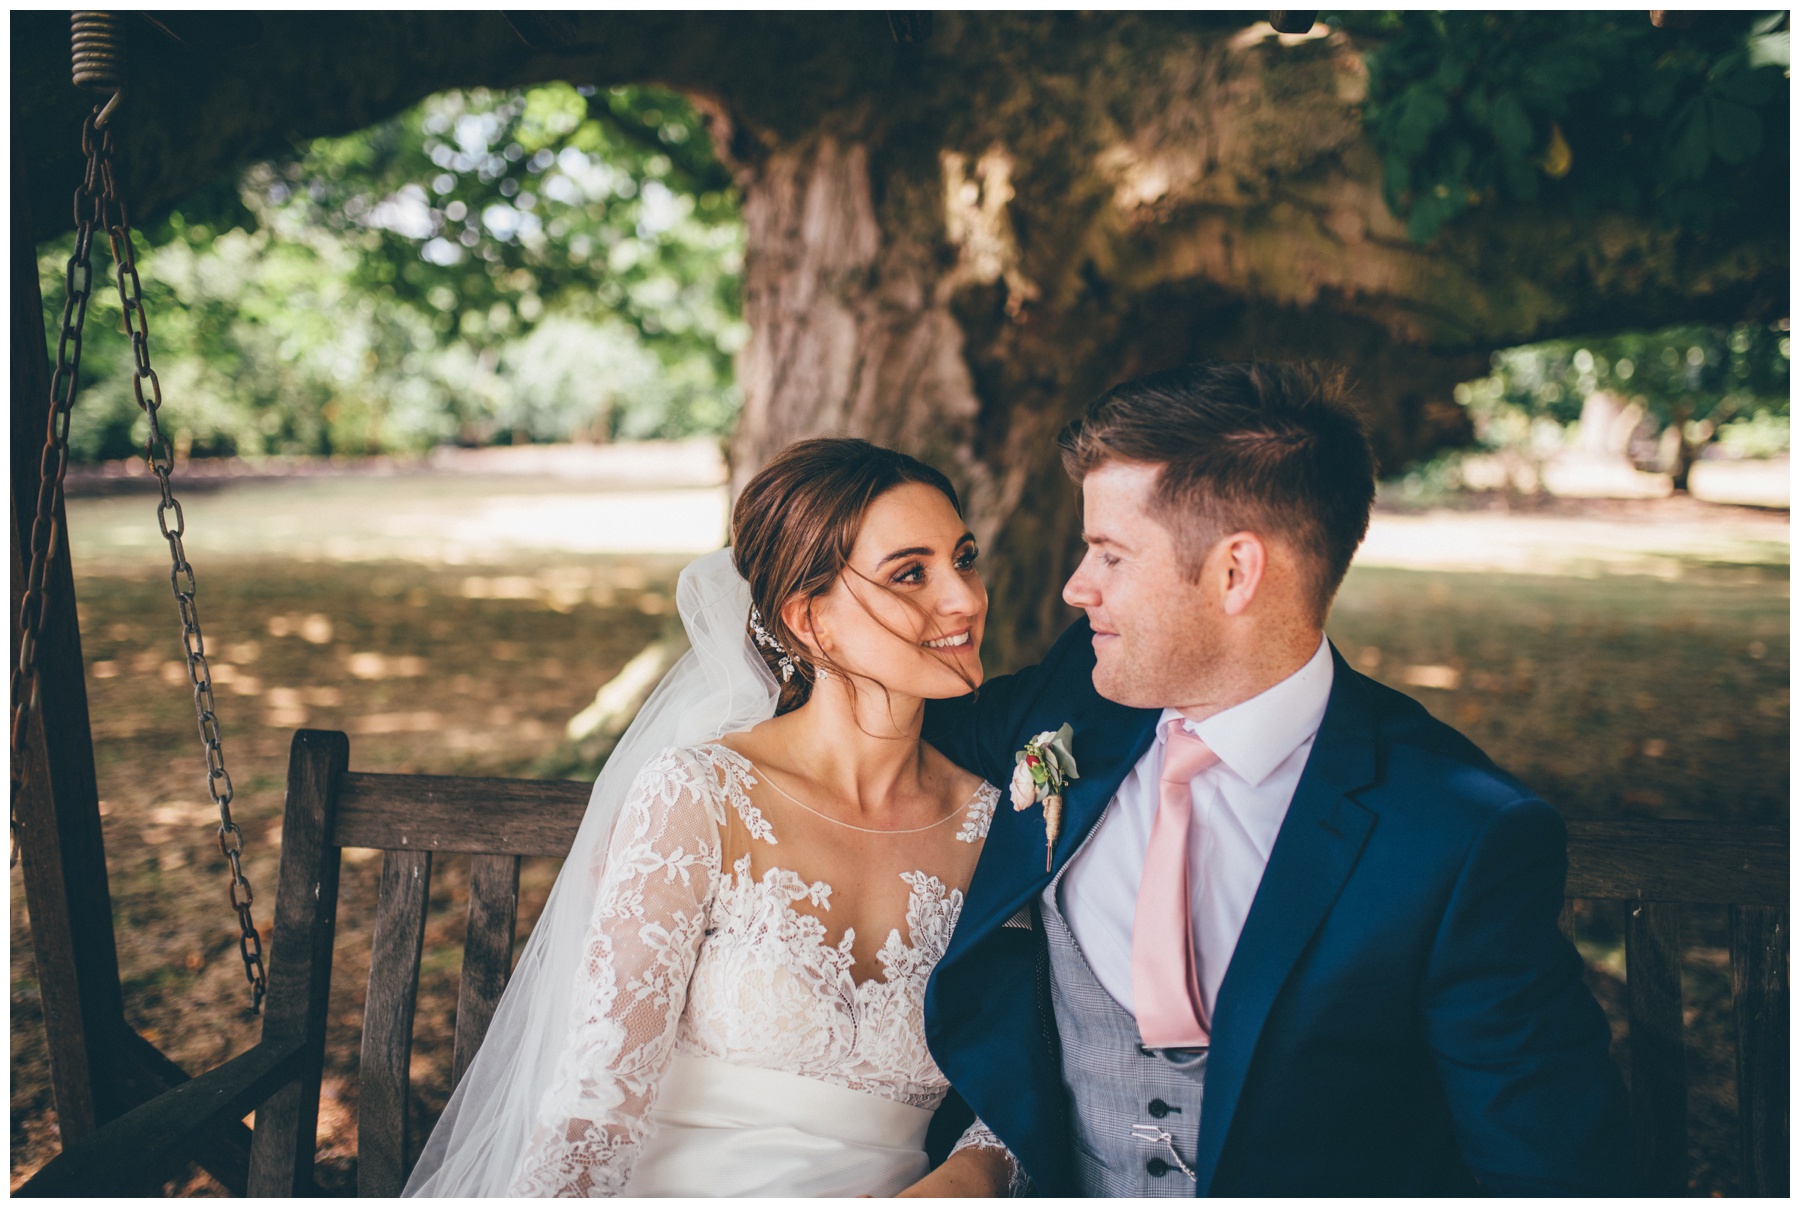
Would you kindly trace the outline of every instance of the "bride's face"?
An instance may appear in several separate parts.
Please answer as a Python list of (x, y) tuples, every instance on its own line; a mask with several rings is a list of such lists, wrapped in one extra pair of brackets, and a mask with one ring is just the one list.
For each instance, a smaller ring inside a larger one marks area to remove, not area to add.
[[(943, 493), (925, 484), (907, 483), (885, 492), (868, 507), (847, 567), (827, 594), (811, 601), (810, 637), (838, 667), (884, 686), (891, 692), (922, 698), (948, 698), (966, 694), (983, 679), (979, 653), (987, 609), (987, 594), (976, 565), (977, 549), (973, 536)], [(791, 630), (807, 635), (806, 601), (794, 601), (786, 612)]]

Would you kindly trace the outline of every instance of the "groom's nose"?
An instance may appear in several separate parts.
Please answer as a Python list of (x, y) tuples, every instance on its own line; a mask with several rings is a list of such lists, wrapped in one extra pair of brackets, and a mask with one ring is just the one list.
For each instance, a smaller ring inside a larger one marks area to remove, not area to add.
[(1065, 585), (1061, 596), (1066, 603), (1073, 607), (1086, 609), (1097, 604), (1100, 598), (1099, 594), (1085, 573), (1091, 553), (1085, 555)]

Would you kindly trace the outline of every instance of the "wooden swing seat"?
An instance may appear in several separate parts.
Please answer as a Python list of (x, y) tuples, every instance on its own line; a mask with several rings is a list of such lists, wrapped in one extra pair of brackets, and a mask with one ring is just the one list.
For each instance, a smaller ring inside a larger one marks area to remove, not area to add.
[[(511, 968), (521, 857), (567, 855), (589, 799), (586, 783), (349, 773), (349, 740), (340, 732), (300, 730), (291, 746), (263, 1037), (252, 1049), (130, 1111), (67, 1148), (18, 1190), (19, 1195), (149, 1195), (195, 1160), (233, 1190), (260, 1196), (311, 1195), (342, 848), (384, 851), (362, 1035), (358, 1116), (357, 1190), (363, 1196), (396, 1196), (404, 1185), (411, 1159), (407, 1129), (410, 1051), (432, 859), (437, 851), (472, 854), (469, 912), (455, 1029), (452, 1085), (461, 1078), (487, 1029)], [(1642, 1177), (1654, 1195), (1687, 1193), (1687, 1103), (1678, 930), (1682, 904), (1729, 904), (1743, 1194), (1787, 1194), (1788, 1032), (1787, 1017), (1788, 865), (1785, 829), (1686, 822), (1570, 822), (1568, 898), (1626, 901), (1631, 1100)], [(257, 1117), (246, 1147), (240, 1119), (253, 1109)]]

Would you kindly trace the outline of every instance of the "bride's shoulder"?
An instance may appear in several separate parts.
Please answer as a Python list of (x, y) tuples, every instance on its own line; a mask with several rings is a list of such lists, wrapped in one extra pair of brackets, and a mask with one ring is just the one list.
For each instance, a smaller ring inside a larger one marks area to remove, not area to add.
[(636, 776), (635, 792), (641, 797), (660, 798), (671, 806), (684, 797), (703, 804), (708, 812), (722, 821), (725, 800), (731, 796), (734, 785), (742, 776), (747, 765), (743, 758), (720, 743), (711, 742), (689, 745), (670, 745), (645, 760)]
[(716, 776), (723, 771), (747, 767), (748, 763), (743, 756), (721, 742), (714, 741), (688, 745), (672, 745), (662, 749), (645, 761), (644, 770), (662, 775), (699, 772), (710, 772)]

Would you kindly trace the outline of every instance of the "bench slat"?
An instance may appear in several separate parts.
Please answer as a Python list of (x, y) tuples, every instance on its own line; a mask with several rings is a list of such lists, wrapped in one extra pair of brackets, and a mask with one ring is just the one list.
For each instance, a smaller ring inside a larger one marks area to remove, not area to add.
[[(564, 857), (573, 841), (592, 790), (587, 782), (349, 773), (341, 778), (334, 839), (340, 846), (532, 856)], [(1787, 834), (1780, 826), (1722, 826), (1714, 823), (1646, 820), (1602, 821), (1569, 821), (1569, 872), (1566, 896), (1578, 898), (1785, 906), (1788, 900)]]
[(268, 991), (263, 1022), (263, 1041), (277, 1046), (297, 1042), (304, 1052), (295, 1080), (257, 1107), (247, 1182), (252, 1197), (287, 1197), (307, 1194), (313, 1183), (319, 1091), (324, 1059), (341, 856), (331, 841), (334, 817), (333, 785), (342, 777), (349, 758), (349, 740), (340, 732), (299, 730), (291, 741), (282, 832), (282, 847), (268, 964)]
[(478, 855), (472, 859), (467, 936), (465, 942), (457, 1011), (451, 1086), (453, 1091), (486, 1034), (498, 1002), (510, 976), (518, 910), (519, 856)]
[(431, 851), (389, 851), (384, 858), (373, 937), (368, 990), (364, 1013), (358, 1112), (358, 1195), (391, 1198), (400, 1195), (408, 1165), (407, 1142), (409, 1072), (413, 1026), (432, 858)]
[(1733, 907), (1730, 913), (1731, 949), (1743, 1195), (1762, 1197), (1787, 1197), (1789, 1184), (1789, 1091), (1788, 912), (1768, 907)]
[(1679, 930), (1679, 904), (1634, 901), (1627, 904), (1626, 957), (1632, 1119), (1637, 1141), (1640, 1181), (1645, 1193), (1656, 1196), (1686, 1195), (1687, 1092), (1682, 1032)]
[(428, 850), (518, 856), (565, 856), (572, 844), (592, 791), (590, 784), (572, 781), (534, 781), (517, 779), (348, 773), (341, 779), (334, 841), (340, 846), (392, 850)]
[(1705, 822), (1629, 820), (1567, 822), (1569, 867), (1565, 893), (1573, 898), (1778, 906), (1785, 907), (1788, 901), (1788, 838), (1781, 826), (1729, 826)]

